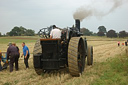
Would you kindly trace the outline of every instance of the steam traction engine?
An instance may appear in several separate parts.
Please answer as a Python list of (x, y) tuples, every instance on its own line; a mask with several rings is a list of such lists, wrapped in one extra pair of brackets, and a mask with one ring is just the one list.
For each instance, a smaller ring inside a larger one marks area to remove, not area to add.
[(75, 27), (64, 29), (62, 29), (62, 34), (61, 39), (50, 39), (50, 32), (53, 28), (53, 26), (46, 28), (41, 29), (39, 32), (39, 36), (41, 37), (35, 44), (33, 54), (33, 62), (35, 70), (37, 74), (41, 74), (42, 72), (47, 71), (58, 70), (64, 68), (68, 68), (71, 75), (74, 76), (78, 76), (84, 71), (85, 65), (85, 59), (87, 56), (87, 63), (88, 65), (92, 65), (93, 61), (93, 47), (91, 46), (87, 46), (87, 42), (85, 37), (82, 37), (82, 33), (80, 31), (80, 22), (79, 20), (75, 20), (76, 24)]

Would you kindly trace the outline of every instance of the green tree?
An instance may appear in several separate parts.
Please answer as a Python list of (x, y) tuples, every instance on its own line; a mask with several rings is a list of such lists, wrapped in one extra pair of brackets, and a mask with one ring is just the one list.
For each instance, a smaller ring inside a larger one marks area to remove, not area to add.
[(10, 32), (8, 32), (7, 31), (6, 36), (9, 36)]
[(21, 26), (18, 28), (20, 28), (20, 32), (21, 36), (22, 36), (26, 35), (26, 31), (27, 29)]
[(26, 28), (22, 27), (23, 26), (17, 27), (17, 26), (13, 28), (9, 33), (10, 36), (18, 36), (25, 35), (26, 31)]
[(98, 32), (97, 35), (100, 36), (105, 36), (104, 32)]
[(2, 35), (0, 31), (0, 33), (0, 38)]
[(121, 38), (128, 37), (127, 35), (128, 33), (125, 31), (120, 31), (119, 34), (120, 39)]
[(93, 33), (92, 36), (97, 36), (97, 33)]
[(20, 28), (16, 26), (17, 27), (15, 27), (10, 31), (9, 35), (12, 36), (20, 36)]
[(81, 28), (81, 30), (80, 31), (85, 35), (89, 36), (93, 34), (93, 32), (92, 32), (86, 28)]
[(107, 33), (106, 28), (103, 26), (99, 26), (98, 28), (99, 32)]
[(115, 30), (109, 30), (106, 35), (108, 35), (106, 36), (112, 38), (113, 37), (117, 37), (117, 34)]
[(21, 26), (19, 27), (18, 28), (17, 26), (13, 28), (8, 34), (11, 36), (34, 36), (35, 35), (35, 31), (30, 29), (27, 29)]
[(35, 31), (30, 29), (27, 29), (26, 32), (26, 36), (34, 36), (35, 35)]

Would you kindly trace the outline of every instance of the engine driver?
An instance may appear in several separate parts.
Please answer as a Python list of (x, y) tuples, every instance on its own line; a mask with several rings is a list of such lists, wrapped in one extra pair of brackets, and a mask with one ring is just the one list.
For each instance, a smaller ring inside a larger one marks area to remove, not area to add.
[(53, 25), (53, 28), (50, 34), (50, 38), (55, 39), (60, 39), (61, 37), (61, 30), (56, 27), (56, 25)]

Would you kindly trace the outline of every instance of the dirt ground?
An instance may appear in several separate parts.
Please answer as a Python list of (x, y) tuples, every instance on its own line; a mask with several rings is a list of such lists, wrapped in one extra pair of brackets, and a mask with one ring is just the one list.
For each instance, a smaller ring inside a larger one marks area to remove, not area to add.
[[(93, 75), (89, 75), (86, 73), (92, 74), (92, 72), (97, 72), (92, 68), (94, 67), (96, 63), (100, 62), (104, 62), (112, 58), (117, 56), (115, 55), (122, 55), (125, 51), (125, 46), (122, 46), (118, 47), (117, 45), (117, 41), (88, 41), (88, 44), (93, 46), (94, 52), (94, 64), (91, 66), (86, 66), (85, 70), (81, 76), (79, 77), (73, 77), (68, 73), (70, 72), (65, 71), (61, 71), (53, 73), (47, 74), (49, 73), (44, 74), (40, 76), (35, 73), (33, 66), (33, 51), (34, 43), (27, 43), (28, 48), (29, 47), (31, 55), (29, 59), (29, 62), (30, 68), (26, 70), (25, 67), (23, 58), (20, 58), (19, 61), (19, 71), (15, 71), (15, 68), (14, 70), (11, 74), (9, 71), (9, 67), (8, 66), (7, 70), (2, 70), (4, 71), (0, 72), (0, 84), (3, 85), (3, 84), (6, 85), (80, 85), (88, 85), (98, 76)], [(7, 47), (7, 45), (5, 44), (0, 44), (1, 49), (2, 51), (6, 51)], [(20, 43), (16, 45), (18, 45), (22, 54), (22, 48)]]

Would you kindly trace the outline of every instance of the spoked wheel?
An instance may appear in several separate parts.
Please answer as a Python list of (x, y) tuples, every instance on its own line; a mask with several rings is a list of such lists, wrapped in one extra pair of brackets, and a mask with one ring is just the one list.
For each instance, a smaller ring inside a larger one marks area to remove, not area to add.
[(40, 29), (40, 31), (38, 33), (38, 35), (42, 38), (49, 38), (49, 33), (50, 33), (48, 29), (49, 28), (44, 28)]
[(41, 62), (40, 61), (40, 57), (42, 53), (42, 49), (40, 44), (40, 40), (36, 40), (38, 41), (35, 43), (33, 54), (33, 62), (35, 70), (38, 75), (42, 74), (43, 71), (40, 67)]
[(81, 75), (84, 70), (85, 64), (85, 55), (84, 40), (82, 38), (78, 37), (75, 37), (71, 38), (71, 39), (69, 43), (68, 52), (68, 63), (70, 74), (73, 76), (80, 76), (80, 73)]
[(92, 65), (93, 63), (93, 46), (88, 46), (87, 49), (87, 65)]

